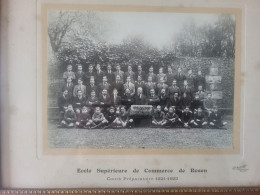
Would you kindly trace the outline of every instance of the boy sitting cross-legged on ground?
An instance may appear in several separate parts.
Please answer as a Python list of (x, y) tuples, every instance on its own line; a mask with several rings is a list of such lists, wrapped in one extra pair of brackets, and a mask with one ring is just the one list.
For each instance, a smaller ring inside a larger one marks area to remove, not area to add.
[(192, 118), (192, 111), (190, 111), (189, 107), (186, 107), (182, 112), (182, 123), (184, 128), (190, 128), (190, 126), (192, 123), (191, 124)]
[(222, 114), (218, 111), (218, 107), (216, 106), (214, 106), (213, 109), (214, 110), (210, 113), (209, 118), (209, 126), (212, 128), (218, 128), (216, 129), (223, 128), (227, 123), (228, 122), (224, 122), (222, 118)]
[(177, 114), (175, 113), (175, 109), (172, 105), (171, 107), (169, 107), (168, 113), (167, 113), (165, 118), (166, 120), (166, 122), (164, 126), (168, 128), (173, 127), (177, 127), (179, 124), (180, 126), (181, 120)]
[(72, 128), (74, 127), (74, 124), (77, 118), (76, 115), (76, 113), (75, 113), (71, 104), (69, 104), (66, 111), (65, 112), (63, 120), (61, 122), (61, 127)]
[(94, 125), (92, 119), (91, 121), (91, 116), (87, 107), (85, 106), (83, 106), (81, 113), (80, 112), (77, 116), (77, 120), (75, 124), (75, 127), (80, 128), (90, 128), (91, 125), (95, 126)]
[(113, 127), (117, 124), (116, 123), (117, 116), (115, 112), (115, 109), (112, 105), (109, 109), (109, 111), (105, 116), (106, 120), (108, 121), (108, 125), (104, 127), (105, 129), (108, 128), (115, 128)]
[(122, 125), (122, 127), (127, 128), (132, 128), (133, 126), (133, 122), (134, 122), (132, 118), (130, 118), (129, 114), (124, 106), (121, 106), (119, 116), (120, 121)]
[(159, 105), (157, 105), (156, 109), (153, 114), (152, 119), (152, 127), (161, 127), (166, 124), (165, 115), (165, 113), (161, 110), (161, 106)]
[(104, 115), (101, 111), (100, 107), (96, 107), (96, 108), (92, 117), (92, 119), (94, 126), (90, 127), (93, 129), (94, 128), (100, 128), (107, 124), (108, 122), (104, 116)]
[(197, 111), (195, 112), (194, 113), (194, 118), (191, 122), (193, 127), (198, 128), (206, 127), (208, 123), (207, 122), (206, 118), (207, 118), (203, 111), (201, 107), (198, 107)]

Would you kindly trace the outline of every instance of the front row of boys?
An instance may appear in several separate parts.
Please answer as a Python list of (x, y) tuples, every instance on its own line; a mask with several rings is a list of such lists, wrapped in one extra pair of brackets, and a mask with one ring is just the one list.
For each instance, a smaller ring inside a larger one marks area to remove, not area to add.
[[(90, 129), (99, 128), (132, 128), (134, 125), (134, 120), (130, 116), (124, 105), (117, 108), (111, 106), (105, 114), (103, 114), (100, 107), (96, 107), (91, 117), (90, 109), (83, 105), (81, 112), (74, 112), (72, 104), (69, 104), (64, 114), (64, 117), (61, 121), (61, 127), (74, 128), (72, 127), (81, 128), (86, 128)], [(193, 128), (202, 128), (206, 127), (215, 128), (223, 128), (226, 123), (222, 121), (222, 116), (219, 112), (216, 105), (207, 117), (200, 106), (193, 114), (190, 110), (188, 106), (183, 110), (180, 117), (176, 112), (174, 106), (169, 107), (168, 111), (166, 114), (162, 110), (161, 106), (157, 105), (155, 110), (152, 116), (151, 123), (151, 127), (159, 127), (172, 128), (176, 127)]]

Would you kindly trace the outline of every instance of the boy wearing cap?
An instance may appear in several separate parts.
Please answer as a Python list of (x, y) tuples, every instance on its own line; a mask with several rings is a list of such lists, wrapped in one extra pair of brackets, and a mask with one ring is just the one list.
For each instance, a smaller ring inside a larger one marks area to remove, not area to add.
[(75, 113), (71, 104), (69, 104), (67, 110), (65, 112), (63, 120), (61, 122), (61, 126), (64, 127), (69, 128), (73, 128), (74, 126), (74, 124), (77, 118), (76, 115), (76, 113)]

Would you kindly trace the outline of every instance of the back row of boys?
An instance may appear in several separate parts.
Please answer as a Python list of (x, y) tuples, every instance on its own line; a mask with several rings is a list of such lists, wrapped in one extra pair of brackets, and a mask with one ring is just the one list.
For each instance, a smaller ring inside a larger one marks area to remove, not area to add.
[(107, 67), (107, 71), (103, 72), (99, 64), (96, 64), (96, 72), (91, 64), (89, 67), (89, 71), (85, 73), (82, 69), (82, 65), (77, 65), (77, 71), (74, 73), (72, 70), (72, 65), (67, 65), (67, 71), (63, 75), (63, 79), (66, 81), (62, 89), (63, 92), (67, 88), (69, 94), (68, 95), (72, 98), (77, 96), (77, 91), (80, 90), (82, 91), (84, 97), (88, 94), (95, 90), (97, 96), (101, 95), (103, 89), (106, 89), (111, 96), (114, 88), (118, 89), (118, 93), (121, 97), (126, 91), (126, 89), (129, 89), (132, 96), (136, 93), (138, 87), (141, 87), (143, 90), (143, 94), (147, 96), (151, 95), (149, 90), (154, 89), (156, 95), (160, 95), (162, 89), (165, 89), (165, 93), (168, 95), (172, 95), (176, 92), (178, 92), (179, 96), (185, 92), (188, 97), (193, 98), (193, 93), (198, 91), (201, 98), (204, 98), (205, 94), (203, 91), (205, 88), (205, 79), (202, 75), (200, 69), (196, 77), (192, 74), (192, 70), (190, 68), (187, 75), (183, 75), (181, 67), (178, 68), (177, 74), (174, 74), (171, 66), (168, 67), (168, 72), (166, 75), (163, 71), (163, 67), (159, 68), (159, 74), (154, 74), (152, 65), (149, 69), (148, 75), (142, 70), (142, 66), (138, 64), (137, 72), (132, 71), (132, 66), (128, 65), (128, 71), (124, 73), (121, 69), (120, 65), (116, 65), (116, 70), (114, 73), (112, 70), (112, 66), (109, 64)]

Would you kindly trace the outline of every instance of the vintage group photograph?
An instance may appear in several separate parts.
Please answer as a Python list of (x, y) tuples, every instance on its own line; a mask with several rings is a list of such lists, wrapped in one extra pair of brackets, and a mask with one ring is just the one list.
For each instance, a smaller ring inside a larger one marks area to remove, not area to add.
[(48, 89), (47, 96), (48, 125), (47, 136), (49, 148), (97, 149), (101, 148), (118, 149), (124, 148), (137, 149), (229, 149), (233, 147), (234, 123), (234, 101), (236, 29), (236, 16), (228, 13), (200, 13), (104, 11), (50, 9), (47, 15), (47, 61), (48, 67), (46, 84)]

